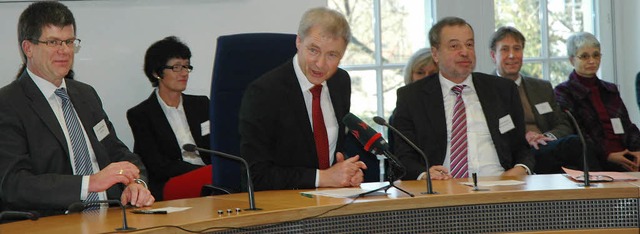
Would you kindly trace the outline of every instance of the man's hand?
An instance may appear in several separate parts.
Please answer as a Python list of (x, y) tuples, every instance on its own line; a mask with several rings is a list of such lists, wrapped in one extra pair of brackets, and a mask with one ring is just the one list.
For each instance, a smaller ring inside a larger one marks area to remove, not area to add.
[[(626, 150), (618, 152), (610, 153), (606, 159), (610, 162), (616, 163), (624, 168), (629, 171), (635, 172), (639, 171), (640, 161), (640, 152), (636, 151), (631, 151), (624, 149)], [(626, 155), (627, 157), (624, 156)]]
[[(431, 179), (436, 180), (447, 180), (452, 178), (452, 177), (449, 173), (448, 169), (441, 165), (435, 165), (431, 167), (430, 166), (429, 171)], [(426, 179), (426, 176), (424, 176), (420, 179)]]
[(115, 184), (120, 183), (127, 185), (131, 183), (136, 179), (140, 177), (139, 174), (139, 169), (135, 165), (131, 163), (126, 161), (110, 163), (108, 166), (101, 170), (97, 173), (90, 176), (88, 192), (101, 192), (106, 190)]
[(551, 138), (539, 133), (531, 131), (530, 131), (526, 133), (525, 137), (527, 141), (531, 146), (537, 150), (539, 149), (539, 143), (540, 145), (544, 145), (548, 144), (546, 142), (552, 141), (555, 140)]
[(151, 206), (155, 202), (155, 198), (151, 194), (149, 190), (142, 185), (134, 182), (127, 185), (121, 196), (121, 202), (124, 206), (129, 203), (137, 207)]
[(349, 158), (345, 160), (342, 153), (338, 152), (336, 155), (336, 164), (327, 169), (319, 171), (319, 187), (338, 187), (359, 186), (364, 179), (362, 170), (368, 167), (361, 161), (359, 161), (359, 155)]
[(516, 166), (502, 173), (502, 176), (519, 176), (528, 175), (527, 171), (524, 167), (520, 166)]

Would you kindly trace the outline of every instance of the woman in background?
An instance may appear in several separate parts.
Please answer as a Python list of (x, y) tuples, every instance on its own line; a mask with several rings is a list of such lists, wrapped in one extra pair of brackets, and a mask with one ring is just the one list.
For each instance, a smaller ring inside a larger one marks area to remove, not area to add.
[(562, 108), (571, 111), (578, 123), (586, 140), (593, 145), (602, 167), (606, 170), (631, 171), (638, 171), (640, 163), (640, 131), (630, 120), (628, 112), (620, 96), (617, 86), (612, 83), (599, 79), (596, 74), (599, 68), (602, 55), (599, 41), (591, 34), (587, 32), (582, 32), (572, 35), (567, 42), (567, 49), (570, 62), (574, 68), (573, 72), (569, 75), (569, 80), (556, 86), (555, 93), (558, 103)]
[(438, 68), (433, 59), (431, 53), (430, 48), (422, 48), (414, 53), (409, 60), (406, 65), (404, 69), (405, 86), (409, 84), (425, 77), (438, 72)]
[(209, 99), (205, 96), (199, 96), (187, 95), (183, 93), (186, 88), (190, 73), (193, 69), (190, 63), (191, 53), (189, 48), (176, 37), (170, 36), (154, 43), (146, 50), (144, 65), (144, 72), (154, 89), (149, 97), (136, 106), (128, 110), (127, 117), (134, 136), (134, 152), (139, 155), (148, 169), (150, 182), (149, 186), (152, 193), (157, 200), (163, 200), (162, 194), (165, 183), (171, 178), (199, 168), (206, 164), (210, 164), (210, 156), (207, 154), (183, 151), (181, 146), (185, 144), (193, 144), (203, 148), (208, 148), (209, 142)]

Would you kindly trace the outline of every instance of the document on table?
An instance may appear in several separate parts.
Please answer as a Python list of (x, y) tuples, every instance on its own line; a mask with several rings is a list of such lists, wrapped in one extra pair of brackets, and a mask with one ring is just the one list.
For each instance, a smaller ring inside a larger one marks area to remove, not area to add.
[[(379, 189), (383, 187), (389, 183), (368, 183), (356, 188), (343, 188), (326, 190), (320, 190), (300, 192), (301, 195), (307, 197), (320, 196), (324, 196), (338, 198), (350, 198), (359, 196), (362, 194)], [(377, 195), (387, 195), (383, 190), (375, 192), (366, 195), (368, 196)]]
[[(525, 184), (525, 182), (524, 181), (512, 180), (498, 180), (496, 181), (478, 181), (478, 186), (480, 187), (495, 186), (499, 186), (518, 185)], [(473, 182), (461, 182), (460, 184), (473, 187)]]

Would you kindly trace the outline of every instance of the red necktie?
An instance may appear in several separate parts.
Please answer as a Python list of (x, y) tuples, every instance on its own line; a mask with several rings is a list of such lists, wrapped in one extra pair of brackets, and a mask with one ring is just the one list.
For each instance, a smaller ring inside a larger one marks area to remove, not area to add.
[(316, 148), (318, 160), (319, 169), (325, 169), (329, 168), (329, 148), (327, 132), (320, 103), (320, 98), (322, 90), (322, 85), (316, 85), (310, 89), (313, 96), (312, 103), (312, 111), (313, 129)]
[(464, 102), (462, 98), (462, 92), (465, 86), (466, 85), (457, 85), (452, 88), (452, 91), (456, 94), (456, 98), (452, 120), (451, 141), (451, 148), (450, 152), (451, 162), (451, 175), (455, 178), (464, 178), (468, 177), (467, 145), (467, 133), (466, 110)]

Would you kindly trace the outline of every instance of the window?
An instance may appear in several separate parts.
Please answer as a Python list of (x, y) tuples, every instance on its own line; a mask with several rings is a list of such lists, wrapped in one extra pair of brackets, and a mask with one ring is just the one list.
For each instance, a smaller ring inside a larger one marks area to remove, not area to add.
[(566, 52), (566, 39), (575, 32), (587, 31), (595, 34), (595, 12), (593, 0), (495, 0), (495, 18), (496, 28), (503, 26), (514, 26), (523, 33), (527, 41), (525, 47), (522, 73), (529, 76), (547, 79), (554, 86), (566, 80), (573, 68), (569, 62)]
[(431, 1), (375, 0), (328, 0), (328, 7), (343, 12), (350, 24), (353, 36), (340, 67), (348, 71), (352, 79), (351, 112), (372, 126), (378, 126), (371, 121), (374, 116), (380, 116), (387, 120), (396, 105), (396, 90), (404, 85), (403, 72), (404, 65), (414, 52), (421, 48), (429, 46), (427, 34), (432, 24)]

